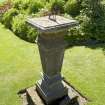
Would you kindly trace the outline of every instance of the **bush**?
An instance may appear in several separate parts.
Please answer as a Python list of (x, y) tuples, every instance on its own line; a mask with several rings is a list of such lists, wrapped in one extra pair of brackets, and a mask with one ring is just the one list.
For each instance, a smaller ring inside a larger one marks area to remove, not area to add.
[(60, 13), (64, 13), (64, 7), (65, 1), (63, 0), (50, 0), (51, 8), (53, 8), (55, 4), (56, 5), (57, 5), (60, 11)]
[(30, 2), (30, 0), (23, 0), (25, 1), (21, 0), (13, 0), (13, 8), (17, 8), (15, 9), (19, 10), (19, 13), (28, 14), (27, 10), (28, 10)]
[(10, 29), (11, 29), (13, 17), (16, 17), (14, 16), (18, 15), (18, 11), (16, 9), (12, 8), (13, 9), (9, 9), (6, 13), (5, 12), (2, 18), (2, 22), (5, 26), (6, 27)]
[(36, 38), (38, 34), (37, 30), (36, 29), (31, 27), (32, 26), (28, 26), (27, 39), (27, 41), (32, 42), (34, 43)]
[(30, 0), (29, 6), (28, 10), (29, 14), (33, 14), (37, 12), (42, 8), (44, 7), (44, 3), (40, 0)]
[(25, 10), (29, 8), (29, 6), (30, 0), (20, 0), (22, 1), (21, 6), (22, 4), (21, 9)]
[(103, 0), (99, 0), (93, 1), (95, 0), (91, 0), (87, 1), (89, 0), (84, 0), (82, 4), (83, 10), (81, 15), (85, 16), (84, 20), (81, 25), (82, 28), (81, 28), (84, 33), (89, 36), (90, 36), (90, 38), (98, 40), (105, 41), (105, 8), (101, 1)]
[(78, 30), (74, 28), (71, 30), (70, 31), (71, 35), (66, 38), (67, 40), (67, 41), (71, 42), (72, 38), (73, 40), (76, 39), (76, 41), (81, 40), (79, 41), (84, 40), (92, 40), (90, 39), (94, 40), (105, 42), (105, 11), (104, 2), (103, 5), (101, 1), (103, 0), (95, 0), (97, 1), (91, 0), (83, 0), (81, 5), (82, 7), (82, 9), (80, 15), (75, 18), (78, 19), (79, 23), (80, 23), (80, 27), (79, 30)]
[(27, 40), (26, 39), (27, 31), (28, 30), (25, 20), (25, 16), (20, 14), (19, 15), (13, 18), (12, 29), (14, 33), (23, 39)]
[(21, 14), (19, 14), (19, 15), (13, 18), (12, 29), (15, 34), (24, 40), (31, 42), (35, 42), (34, 41), (37, 35), (37, 31), (29, 26), (26, 22), (26, 16)]
[(17, 10), (21, 10), (20, 9), (22, 6), (23, 1), (21, 0), (15, 0), (11, 1), (13, 2), (13, 8), (16, 8)]
[(65, 12), (66, 12), (72, 16), (76, 16), (79, 15), (81, 8), (81, 3), (77, 1), (79, 0), (68, 0), (65, 5)]
[(11, 1), (13, 2), (13, 7), (19, 10), (22, 9), (27, 9), (29, 6), (30, 0), (15, 0)]

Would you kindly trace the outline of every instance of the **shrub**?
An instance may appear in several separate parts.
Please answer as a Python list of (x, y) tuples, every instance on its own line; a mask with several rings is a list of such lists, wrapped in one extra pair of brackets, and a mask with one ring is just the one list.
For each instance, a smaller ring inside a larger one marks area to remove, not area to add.
[(11, 1), (13, 2), (13, 7), (19, 10), (20, 9), (27, 9), (29, 6), (30, 0), (15, 0)]
[(12, 29), (14, 33), (23, 39), (26, 39), (27, 31), (28, 30), (25, 20), (25, 16), (21, 14), (19, 14), (19, 15), (13, 18)]
[(103, 0), (95, 0), (97, 1), (91, 0), (84, 0), (82, 4), (83, 10), (81, 15), (82, 15), (84, 16), (85, 14), (85, 18), (81, 25), (82, 29), (82, 30), (85, 34), (90, 36), (92, 38), (98, 40), (105, 41), (105, 8), (103, 4), (100, 2)]
[(13, 8), (17, 8), (15, 9), (19, 10), (19, 13), (27, 14), (28, 12), (27, 11), (29, 7), (30, 0), (23, 0), (25, 1), (21, 0), (13, 0)]
[(32, 26), (28, 26), (27, 39), (27, 41), (32, 42), (34, 43), (36, 38), (38, 34), (37, 30), (36, 29), (31, 27)]
[(37, 12), (42, 8), (44, 7), (44, 3), (40, 0), (30, 0), (29, 6), (28, 10), (29, 14), (33, 14)]
[(63, 0), (50, 0), (51, 8), (53, 8), (55, 4), (56, 5), (57, 5), (60, 11), (60, 13), (64, 13), (64, 7), (65, 1)]
[(17, 10), (21, 10), (20, 9), (22, 6), (23, 1), (21, 0), (15, 0), (11, 1), (13, 2), (13, 8), (16, 8)]
[(8, 28), (11, 29), (13, 17), (16, 17), (14, 16), (18, 15), (18, 11), (15, 9), (13, 8), (9, 10), (5, 13), (4, 14), (2, 19), (2, 23)]
[(91, 40), (89, 39), (100, 41), (105, 42), (105, 9), (104, 4), (101, 3), (102, 0), (83, 0), (81, 5), (82, 7), (82, 9), (80, 15), (75, 18), (80, 22), (80, 26), (79, 30), (78, 30), (74, 28), (71, 30), (70, 31), (71, 35), (66, 38), (69, 42), (73, 39), (73, 40), (76, 39), (77, 41), (82, 39), (83, 40)]
[(79, 2), (77, 1), (79, 0), (68, 0), (65, 5), (65, 12), (66, 12), (72, 16), (77, 16), (80, 12), (81, 7), (81, 3)]
[(22, 7), (21, 8), (25, 10), (29, 8), (29, 6), (30, 0), (23, 0), (22, 3)]
[(37, 31), (29, 26), (26, 22), (26, 16), (22, 14), (19, 14), (19, 15), (13, 18), (13, 20), (12, 29), (15, 34), (24, 40), (31, 42), (35, 42), (34, 41), (37, 35)]
[(0, 22), (2, 22), (3, 15), (1, 13), (0, 16)]

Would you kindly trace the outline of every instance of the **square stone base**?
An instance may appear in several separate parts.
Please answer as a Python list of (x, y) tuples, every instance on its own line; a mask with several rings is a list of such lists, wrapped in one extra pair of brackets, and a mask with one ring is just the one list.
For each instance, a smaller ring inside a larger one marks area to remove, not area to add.
[(63, 82), (59, 81), (57, 81), (56, 83), (56, 81), (53, 83), (49, 85), (48, 84), (43, 82), (41, 80), (37, 82), (36, 86), (36, 90), (41, 97), (42, 99), (43, 97), (43, 101), (44, 99), (46, 103), (49, 104), (53, 102), (53, 101), (61, 98), (65, 96), (67, 96), (68, 92), (68, 88), (66, 87), (65, 82), (61, 81)]
[[(68, 88), (68, 95), (61, 98), (57, 100), (56, 100), (50, 104), (48, 105), (86, 105), (87, 101), (87, 99), (74, 89), (72, 86), (68, 85), (68, 83), (65, 83), (67, 88)], [(21, 96), (23, 101), (23, 105), (47, 105), (44, 101), (39, 95), (36, 90), (36, 86), (32, 86), (34, 87), (27, 88), (26, 91), (19, 95)]]

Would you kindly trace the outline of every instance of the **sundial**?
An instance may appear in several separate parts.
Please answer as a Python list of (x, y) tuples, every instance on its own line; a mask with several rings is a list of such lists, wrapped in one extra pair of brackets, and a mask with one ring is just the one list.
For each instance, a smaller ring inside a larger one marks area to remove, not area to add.
[(56, 15), (56, 20), (51, 18), (52, 17), (47, 16), (36, 18), (28, 18), (27, 21), (30, 24), (34, 27), (38, 29), (40, 34), (38, 35), (37, 42), (39, 50), (42, 66), (42, 79), (37, 82), (36, 87), (37, 90), (39, 94), (43, 99), (48, 104), (52, 102), (57, 99), (61, 98), (67, 95), (68, 94), (68, 90), (62, 81), (61, 69), (63, 61), (64, 54), (66, 42), (65, 43), (64, 37), (67, 33), (68, 28), (73, 27), (78, 25), (78, 22), (75, 20), (71, 20), (61, 16)]
[[(65, 40), (65, 34), (66, 36), (69, 28), (79, 25), (78, 24), (78, 22), (76, 20), (70, 19), (60, 16), (56, 15), (56, 17), (54, 12), (53, 14), (49, 16), (31, 18), (27, 18), (27, 22), (35, 28), (37, 28), (39, 32), (39, 34), (37, 37), (37, 43), (41, 61), (42, 66), (41, 79), (37, 81), (36, 85), (25, 90), (27, 95), (26, 100), (27, 100), (29, 105), (30, 105), (30, 101), (32, 105), (71, 105), (72, 102), (72, 105), (73, 105), (74, 99), (77, 101), (77, 96), (79, 96), (81, 102), (81, 100), (84, 101), (84, 98), (81, 98), (80, 94), (74, 90), (65, 82), (64, 82), (63, 78), (61, 74), (62, 66), (63, 62), (64, 54), (66, 47), (67, 43)], [(82, 104), (77, 104), (80, 105), (84, 105)], [(73, 94), (76, 93), (75, 95)], [(76, 103), (75, 105), (77, 105)]]

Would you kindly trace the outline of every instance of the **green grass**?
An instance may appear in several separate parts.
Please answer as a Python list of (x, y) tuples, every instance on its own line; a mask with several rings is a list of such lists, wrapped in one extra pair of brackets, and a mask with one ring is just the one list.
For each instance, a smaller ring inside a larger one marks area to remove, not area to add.
[[(6, 29), (1, 25), (0, 26), (0, 105), (21, 105), (21, 101), (17, 94), (18, 91), (23, 88), (28, 87), (35, 84), (35, 82), (40, 78), (39, 73), (41, 69), (40, 59), (38, 51), (37, 46), (21, 40), (13, 34), (13, 33)], [(105, 54), (105, 50), (104, 52), (105, 45), (102, 45), (98, 46), (94, 46), (92, 47), (97, 47), (93, 49), (88, 47), (83, 46), (77, 47), (73, 47), (67, 50), (65, 54), (64, 64), (63, 65), (63, 74), (66, 79), (82, 93), (92, 101), (87, 104), (90, 105), (104, 105), (105, 103)]]
[(17, 92), (21, 89), (27, 87), (31, 85), (34, 85), (36, 80), (39, 78), (39, 70), (41, 70), (40, 66), (40, 62), (37, 48), (34, 44), (30, 44), (21, 40), (14, 35), (13, 33), (8, 30), (4, 29), (3, 26), (0, 25), (0, 105), (21, 105), (20, 102), (21, 102), (17, 95)]
[[(79, 47), (73, 47), (73, 48), (66, 51), (64, 63), (63, 69), (64, 75), (68, 81), (72, 84), (84, 95), (90, 100), (92, 101), (87, 104), (90, 105), (104, 105), (105, 103), (105, 98), (104, 100), (105, 94), (105, 53), (103, 48), (105, 48), (105, 45), (101, 45), (99, 46), (101, 47), (97, 46), (97, 49), (93, 49), (86, 47), (83, 46)], [(95, 47), (94, 45), (93, 47)]]
[(5, 1), (7, 0), (0, 0), (0, 4), (1, 3)]

